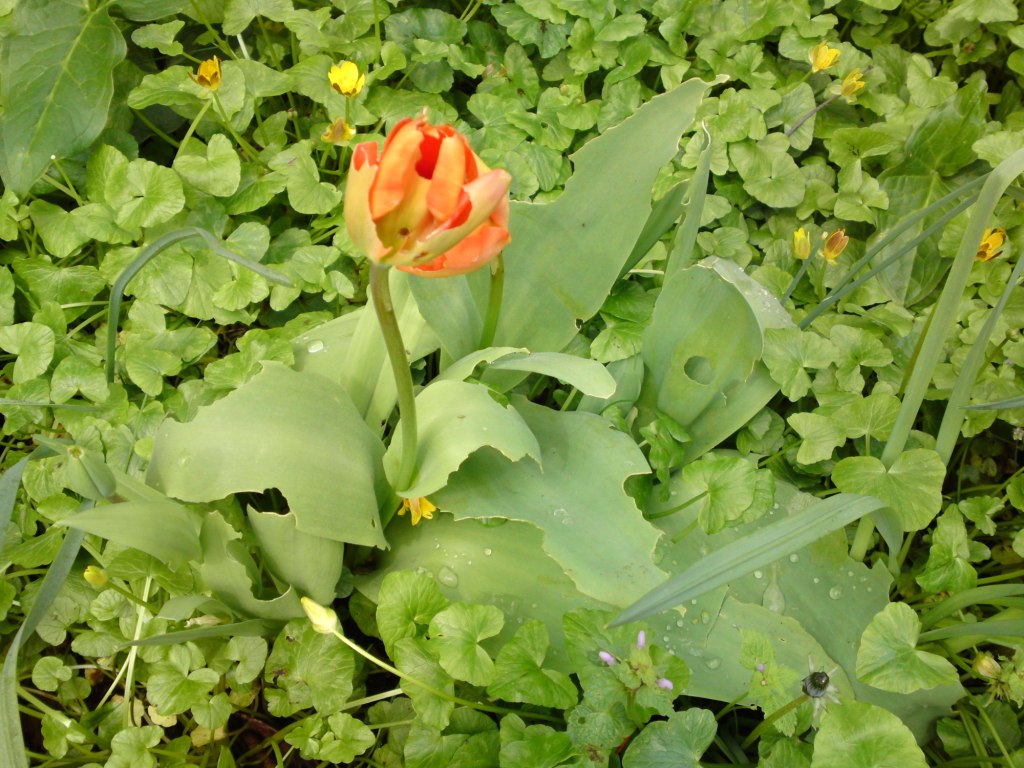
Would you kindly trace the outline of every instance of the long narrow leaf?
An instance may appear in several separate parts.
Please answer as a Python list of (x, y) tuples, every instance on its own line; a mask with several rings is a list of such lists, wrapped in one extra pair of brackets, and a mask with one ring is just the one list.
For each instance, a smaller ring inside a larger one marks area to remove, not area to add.
[(147, 646), (170, 645), (219, 637), (233, 637), (237, 636), (256, 637), (266, 637), (271, 635), (280, 628), (280, 623), (259, 619), (245, 621), (170, 632), (142, 639), (126, 644), (132, 646)]
[(72, 530), (68, 532), (57, 555), (49, 567), (43, 579), (41, 587), (29, 612), (10, 645), (0, 673), (0, 764), (6, 768), (28, 768), (28, 763), (20, 721), (17, 693), (17, 660), (21, 645), (35, 630), (50, 608), (71, 570), (85, 536), (84, 532)]
[(971, 605), (988, 604), (1008, 598), (1024, 595), (1024, 584), (1005, 584), (979, 587), (961, 592), (946, 598), (921, 616), (922, 627), (928, 628), (933, 625), (939, 620)]
[(712, 138), (705, 125), (701, 125), (704, 133), (702, 150), (697, 167), (689, 185), (684, 219), (681, 227), (677, 232), (665, 269), (666, 282), (672, 275), (694, 262), (694, 251), (702, 217), (710, 172), (712, 149)]
[(921, 633), (919, 637), (919, 643), (926, 643), (953, 638), (976, 637), (981, 641), (992, 643), (996, 637), (1024, 637), (1024, 620), (1016, 619), (993, 619), (974, 623), (962, 623), (938, 628)]
[(624, 610), (613, 622), (614, 626), (645, 618), (675, 606), (747, 574), (804, 547), (863, 516), (881, 508), (884, 504), (875, 498), (851, 494), (840, 494), (826, 500), (815, 503), (807, 509), (764, 527), (704, 557), (684, 572), (671, 578)]
[(5, 541), (6, 526), (12, 516), (18, 488), (20, 484), (23, 472), (30, 458), (25, 457), (7, 470), (0, 477), (0, 549), (2, 549)]
[(1003, 400), (986, 403), (962, 406), (966, 410), (997, 410), (1010, 409), (1024, 407), (1024, 395)]

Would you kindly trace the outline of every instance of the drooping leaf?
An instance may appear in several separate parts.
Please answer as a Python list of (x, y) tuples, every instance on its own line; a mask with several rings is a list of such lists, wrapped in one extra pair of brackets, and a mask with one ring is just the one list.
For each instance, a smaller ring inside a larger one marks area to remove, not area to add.
[(188, 423), (164, 422), (156, 436), (148, 480), (170, 496), (187, 501), (212, 501), (240, 491), (261, 492), (269, 488), (280, 488), (295, 516), (298, 531), (339, 541), (380, 547), (384, 542), (378, 519), (375, 485), (384, 448), (368, 429), (343, 388), (315, 374), (293, 372), (281, 364), (267, 362), (261, 372), (229, 396), (203, 409)]

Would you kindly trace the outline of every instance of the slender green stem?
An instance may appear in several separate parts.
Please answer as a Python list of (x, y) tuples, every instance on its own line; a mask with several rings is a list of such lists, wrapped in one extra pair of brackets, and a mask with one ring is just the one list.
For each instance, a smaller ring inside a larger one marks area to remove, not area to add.
[(258, 263), (238, 255), (226, 248), (221, 240), (205, 230), (198, 227), (186, 227), (165, 234), (143, 249), (135, 259), (119, 276), (111, 288), (108, 313), (106, 378), (108, 384), (113, 383), (115, 371), (115, 356), (117, 336), (119, 326), (121, 306), (126, 286), (144, 266), (162, 251), (176, 242), (195, 237), (200, 237), (205, 240), (208, 247), (220, 256), (246, 267), (273, 283), (290, 287), (291, 283), (289, 278)]
[(809, 263), (813, 254), (802, 261), (797, 273), (794, 277), (780, 300), (780, 304), (785, 305), (803, 278), (807, 271)]
[(499, 253), (491, 264), (490, 277), (490, 284), (486, 314), (479, 344), (480, 350), (490, 347), (493, 343), (502, 304), (504, 279), (503, 255)]
[(418, 446), (418, 433), (415, 398), (408, 357), (394, 310), (389, 284), (389, 268), (373, 262), (370, 268), (370, 286), (372, 302), (382, 331), (389, 360), (395, 380), (401, 426), (402, 446), (400, 469), (393, 486), (400, 491), (409, 487), (415, 468)]
[(857, 529), (849, 553), (850, 558), (856, 561), (862, 561), (866, 555), (872, 541), (872, 536), (875, 527), (872, 515), (868, 514), (863, 517), (859, 520)]
[(213, 103), (212, 100), (206, 100), (190, 124), (184, 137), (179, 145), (174, 159), (176, 160), (194, 133), (198, 125)]
[(269, 167), (260, 155), (258, 151), (250, 144), (236, 131), (216, 93), (211, 91), (212, 99), (220, 118), (222, 126), (226, 129), (233, 139), (252, 160), (269, 170)]
[(764, 719), (747, 737), (740, 746), (745, 749), (755, 742), (765, 729), (782, 717), (798, 707), (810, 698), (805, 692)]
[(499, 714), (516, 714), (520, 716), (552, 722), (561, 722), (560, 718), (529, 712), (467, 700), (438, 689), (407, 674), (374, 655), (346, 637), (342, 632), (335, 628), (333, 634), (353, 651), (371, 663), (403, 680), (416, 686), (440, 698), (478, 710)]

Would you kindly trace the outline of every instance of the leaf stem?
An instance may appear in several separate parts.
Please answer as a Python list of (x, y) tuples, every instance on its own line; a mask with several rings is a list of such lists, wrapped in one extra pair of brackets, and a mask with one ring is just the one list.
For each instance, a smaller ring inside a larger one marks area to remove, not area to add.
[(801, 265), (793, 279), (780, 300), (780, 304), (785, 305), (803, 278), (807, 271), (809, 263), (814, 254), (810, 254), (806, 259), (802, 260)]
[(499, 253), (491, 264), (490, 275), (490, 282), (486, 315), (479, 344), (480, 350), (490, 347), (493, 343), (502, 304), (504, 279), (503, 255)]
[(745, 750), (758, 738), (765, 729), (782, 717), (798, 707), (810, 698), (806, 693), (802, 693), (790, 702), (774, 712), (763, 720), (747, 737), (741, 744), (741, 748)]
[(389, 283), (389, 267), (373, 262), (370, 267), (370, 287), (372, 301), (384, 339), (389, 360), (395, 380), (401, 427), (402, 445), (400, 469), (394, 481), (394, 487), (399, 491), (409, 487), (414, 473), (418, 448), (418, 434), (415, 398), (408, 357), (394, 310)]
[(177, 160), (182, 151), (185, 147), (187, 143), (193, 135), (198, 125), (212, 104), (212, 100), (206, 100), (190, 124), (183, 138), (177, 148), (174, 160)]

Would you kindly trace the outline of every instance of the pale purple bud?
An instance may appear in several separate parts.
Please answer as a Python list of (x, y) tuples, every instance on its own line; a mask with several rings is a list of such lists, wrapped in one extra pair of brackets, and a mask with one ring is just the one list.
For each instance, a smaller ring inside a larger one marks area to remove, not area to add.
[(610, 653), (603, 650), (598, 653), (600, 659), (606, 664), (610, 666), (615, 664), (616, 660), (614, 656)]
[(659, 678), (656, 683), (658, 687), (664, 690), (669, 691), (673, 690), (674, 686), (672, 682), (666, 678)]
[(646, 645), (646, 635), (644, 630), (641, 630), (638, 632), (636, 645), (638, 649), (644, 649)]
[(763, 664), (759, 664), (757, 665), (756, 666), (756, 670), (761, 673), (764, 673), (767, 667)]

